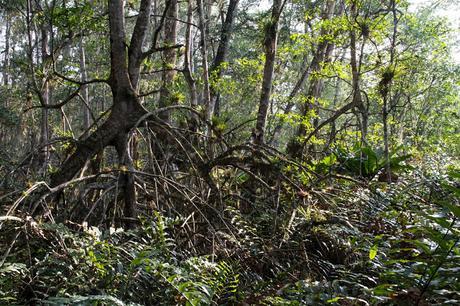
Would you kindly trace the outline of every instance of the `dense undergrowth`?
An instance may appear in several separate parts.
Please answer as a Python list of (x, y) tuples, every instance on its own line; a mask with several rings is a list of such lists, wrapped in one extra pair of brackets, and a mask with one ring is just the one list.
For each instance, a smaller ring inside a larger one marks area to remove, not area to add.
[[(119, 227), (114, 214), (111, 221), (91, 219), (96, 213), (93, 206), (84, 220), (64, 218), (53, 209), (54, 216), (45, 216), (36, 220), (27, 214), (37, 183), (17, 194), (18, 181), (3, 180), (3, 185), (10, 188), (2, 191), (1, 200), (5, 204), (1, 219), (0, 304), (15, 305), (40, 303), (44, 305), (336, 305), (457, 305), (460, 301), (460, 280), (459, 171), (454, 169), (455, 161), (441, 163), (434, 158), (417, 159), (400, 156), (394, 160), (395, 176), (390, 183), (383, 181), (377, 156), (368, 150), (366, 162), (357, 169), (353, 153), (345, 159), (342, 151), (315, 164), (303, 165), (276, 158), (271, 159), (271, 173), (258, 183), (244, 172), (232, 167), (218, 166), (210, 175), (223, 205), (212, 210), (194, 199), (193, 190), (176, 190), (176, 202), (188, 196), (189, 202), (177, 207), (147, 207), (139, 225), (130, 230)], [(77, 198), (82, 193), (77, 184), (65, 192)], [(148, 193), (144, 193), (144, 202), (148, 204)], [(2, 176), (9, 170), (4, 166)]]
[(460, 305), (460, 128), (458, 29), (453, 12), (458, 9), (458, 1), (373, 0), (217, 1), (138, 0), (80, 1), (58, 0), (0, 0), (0, 305), (452, 305)]

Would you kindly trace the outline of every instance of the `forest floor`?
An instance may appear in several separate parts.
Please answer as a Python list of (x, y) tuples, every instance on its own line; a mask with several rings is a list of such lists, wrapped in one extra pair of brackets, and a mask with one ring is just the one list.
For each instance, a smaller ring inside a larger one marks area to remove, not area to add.
[[(149, 181), (139, 197), (146, 207), (135, 229), (123, 229), (113, 213), (111, 222), (93, 217), (110, 216), (108, 212), (89, 207), (84, 218), (74, 222), (75, 212), (68, 212), (65, 216), (55, 207), (51, 214), (34, 217), (28, 214), (34, 193), (40, 186), (40, 182), (16, 190), (20, 182), (9, 183), (0, 195), (3, 211), (0, 219), (1, 251), (0, 274), (0, 304), (89, 305), (404, 305), (458, 305), (460, 301), (459, 269), (460, 265), (459, 184), (460, 172), (432, 158), (406, 159), (389, 184), (377, 174), (367, 178), (353, 176), (353, 168), (333, 174), (327, 166), (328, 159), (316, 164), (314, 170), (329, 174), (312, 180), (300, 165), (278, 163), (264, 179), (270, 192), (238, 170), (223, 167), (211, 174), (222, 197), (233, 198), (206, 215), (205, 203), (199, 208), (194, 200), (175, 207), (150, 206)], [(85, 189), (84, 184), (76, 184), (65, 189), (68, 203), (82, 205), (78, 198)], [(97, 193), (93, 202), (108, 209), (113, 198), (104, 198), (104, 193)], [(192, 200), (192, 191), (175, 191), (176, 197), (185, 196)], [(106, 182), (115, 179), (107, 175)]]

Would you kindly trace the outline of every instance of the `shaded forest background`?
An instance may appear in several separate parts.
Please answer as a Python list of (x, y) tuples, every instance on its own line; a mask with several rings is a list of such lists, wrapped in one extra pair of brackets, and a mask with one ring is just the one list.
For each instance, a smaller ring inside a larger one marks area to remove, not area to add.
[(439, 11), (459, 9), (457, 1), (439, 1), (415, 8), (406, 0), (275, 0), (268, 2), (249, 0), (209, 1), (197, 0), (0, 0), (1, 38), (0, 79), (0, 304), (17, 305), (460, 305), (460, 205), (460, 110), (459, 93), (458, 32)]

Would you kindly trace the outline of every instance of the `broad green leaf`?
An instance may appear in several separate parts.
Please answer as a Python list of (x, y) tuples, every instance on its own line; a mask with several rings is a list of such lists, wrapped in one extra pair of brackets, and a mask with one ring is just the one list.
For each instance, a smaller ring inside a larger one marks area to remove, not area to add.
[(375, 244), (370, 248), (369, 253), (369, 259), (372, 260), (376, 257), (378, 249), (378, 246), (379, 245)]

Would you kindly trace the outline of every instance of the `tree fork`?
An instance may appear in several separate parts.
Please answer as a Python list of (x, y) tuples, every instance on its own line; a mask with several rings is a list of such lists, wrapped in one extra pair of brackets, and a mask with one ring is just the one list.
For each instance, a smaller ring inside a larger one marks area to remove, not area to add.
[[(136, 93), (141, 64), (145, 56), (142, 49), (149, 23), (152, 0), (141, 0), (139, 13), (129, 46), (129, 54), (126, 42), (124, 4), (124, 0), (108, 0), (109, 16), (111, 71), (108, 83), (111, 87), (113, 103), (112, 109), (108, 119), (95, 131), (87, 137), (77, 142), (73, 153), (68, 157), (59, 170), (51, 176), (51, 186), (57, 186), (71, 180), (84, 166), (87, 161), (110, 145), (115, 145), (120, 159), (120, 165), (128, 165), (126, 142), (130, 131), (147, 111), (142, 106)], [(125, 210), (129, 215), (133, 215), (133, 203), (135, 203), (135, 193), (132, 187), (124, 188), (125, 196)], [(125, 183), (134, 185), (133, 178), (125, 177)], [(152, 48), (156, 49), (156, 35)]]
[(137, 100), (132, 105), (114, 106), (112, 112), (107, 120), (93, 133), (86, 138), (77, 142), (73, 153), (65, 161), (59, 170), (51, 176), (51, 186), (56, 186), (71, 180), (83, 167), (86, 161), (90, 159), (110, 145), (116, 145), (116, 140), (120, 137), (127, 133), (135, 126), (138, 121), (146, 112)]

